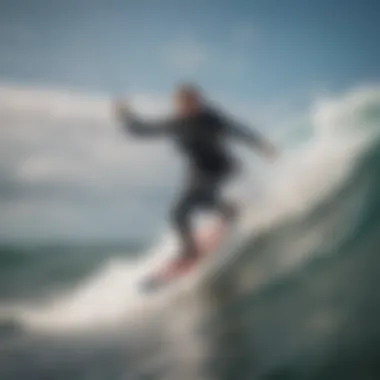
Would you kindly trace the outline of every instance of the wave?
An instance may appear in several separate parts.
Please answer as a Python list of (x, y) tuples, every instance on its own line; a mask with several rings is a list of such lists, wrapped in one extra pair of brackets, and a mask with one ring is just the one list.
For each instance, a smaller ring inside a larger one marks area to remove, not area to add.
[[(28, 330), (54, 334), (83, 333), (101, 328), (130, 329), (144, 336), (149, 330), (150, 338), (166, 336), (172, 343), (167, 354), (175, 364), (170, 375), (187, 373), (195, 378), (202, 378), (198, 369), (212, 357), (219, 357), (218, 378), (231, 379), (238, 363), (246, 374), (252, 372), (247, 367), (251, 353), (247, 346), (247, 324), (256, 308), (254, 303), (275, 296), (277, 290), (286, 288), (292, 281), (321, 262), (327, 263), (336, 255), (351, 251), (354, 243), (374, 225), (379, 213), (378, 193), (380, 185), (378, 171), (379, 153), (380, 92), (376, 90), (361, 90), (344, 97), (317, 102), (316, 108), (302, 129), (309, 140), (291, 144), (274, 168), (260, 173), (263, 187), (254, 200), (246, 196), (245, 211), (239, 229), (239, 243), (231, 249), (228, 265), (217, 260), (212, 265), (219, 265), (217, 272), (210, 273), (169, 291), (152, 296), (142, 294), (137, 285), (142, 277), (172, 257), (175, 253), (178, 243), (170, 233), (166, 234), (161, 242), (141, 259), (132, 260), (124, 259), (112, 260), (70, 290), (57, 294), (42, 305), (13, 305), (3, 308), (3, 314), (14, 317)], [(207, 334), (196, 335), (193, 328), (210, 320), (217, 321)], [(145, 356), (142, 362), (136, 363), (137, 373), (144, 366)], [(227, 353), (240, 352), (239, 359)], [(221, 357), (225, 365), (219, 366)]]

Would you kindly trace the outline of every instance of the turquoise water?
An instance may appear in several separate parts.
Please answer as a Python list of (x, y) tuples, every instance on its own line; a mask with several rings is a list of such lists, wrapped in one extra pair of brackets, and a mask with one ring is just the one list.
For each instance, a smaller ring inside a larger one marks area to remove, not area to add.
[[(358, 189), (361, 183), (366, 182), (365, 198), (356, 217), (355, 224), (331, 249), (321, 248), (312, 253), (313, 259), (285, 275), (277, 277), (262, 288), (236, 301), (221, 320), (221, 330), (226, 326), (240, 323), (241, 331), (235, 343), (237, 347), (243, 347), (243, 352), (233, 356), (229, 366), (218, 373), (217, 379), (247, 378), (246, 373), (258, 374), (261, 379), (377, 379), (380, 375), (380, 367), (377, 360), (380, 349), (380, 327), (378, 322), (380, 315), (380, 292), (378, 286), (380, 256), (380, 201), (378, 196), (380, 188), (379, 164), (380, 150), (376, 145), (362, 160), (350, 181), (329, 199), (323, 202), (304, 219), (298, 221), (291, 227), (283, 226), (265, 236), (257, 243), (264, 252), (276, 249), (276, 238), (283, 233), (288, 238), (290, 234), (297, 238), (297, 231), (305, 232), (304, 223), (313, 224), (312, 219), (327, 219), (328, 215), (341, 213), (345, 197), (348, 201)], [(228, 340), (225, 345), (231, 349), (234, 341)], [(250, 348), (246, 349), (243, 342), (250, 341)], [(224, 359), (224, 364), (230, 360)]]

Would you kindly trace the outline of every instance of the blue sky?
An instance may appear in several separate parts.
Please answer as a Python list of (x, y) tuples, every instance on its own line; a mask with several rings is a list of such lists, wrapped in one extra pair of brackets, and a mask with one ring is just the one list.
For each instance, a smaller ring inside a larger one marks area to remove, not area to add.
[(321, 89), (336, 90), (358, 83), (376, 81), (380, 75), (380, 51), (377, 40), (380, 33), (380, 4), (374, 0), (348, 0), (344, 1), (318, 0), (236, 0), (232, 1), (220, 0), (68, 0), (64, 1), (52, 0), (1, 0), (0, 5), (0, 80), (73, 87), (100, 92), (167, 91), (180, 79), (193, 79), (212, 92), (227, 94), (235, 99), (271, 99), (302, 96), (308, 91)]

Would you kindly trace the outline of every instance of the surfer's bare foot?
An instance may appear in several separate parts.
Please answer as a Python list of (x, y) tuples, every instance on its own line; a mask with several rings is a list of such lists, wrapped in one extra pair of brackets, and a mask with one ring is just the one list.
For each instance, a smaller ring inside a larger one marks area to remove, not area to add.
[(179, 262), (185, 264), (185, 265), (191, 263), (192, 263), (199, 259), (200, 256), (201, 255), (193, 253), (195, 254), (183, 256), (178, 259)]
[(190, 268), (196, 263), (197, 259), (197, 257), (181, 257), (174, 261), (171, 266), (171, 271), (181, 271), (186, 270)]
[(193, 249), (191, 252), (191, 253), (187, 251), (182, 252), (177, 260), (180, 265), (184, 265), (191, 264), (199, 259), (200, 255), (200, 253)]

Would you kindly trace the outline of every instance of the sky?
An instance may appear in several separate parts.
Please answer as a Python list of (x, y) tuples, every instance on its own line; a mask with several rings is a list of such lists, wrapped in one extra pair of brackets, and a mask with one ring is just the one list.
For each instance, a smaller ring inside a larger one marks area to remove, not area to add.
[(232, 98), (273, 99), (303, 94), (312, 88), (344, 88), (358, 81), (372, 81), (380, 76), (380, 53), (377, 37), (380, 33), (380, 4), (375, 0), (287, 0), (234, 0), (65, 0), (0, 0), (0, 7), (0, 76), (1, 80), (34, 83), (46, 83), (103, 92), (167, 91), (179, 80), (188, 78), (196, 80), (213, 93), (228, 94)]
[(380, 50), (378, 46), (380, 6), (377, 1), (339, 0), (233, 0), (65, 0), (0, 0), (0, 240), (29, 239), (122, 239), (127, 228), (129, 235), (140, 236), (150, 222), (152, 230), (161, 224), (180, 177), (172, 152), (165, 145), (151, 146), (124, 139), (110, 112), (109, 98), (123, 94), (132, 96), (138, 109), (145, 113), (161, 113), (168, 108), (168, 96), (174, 85), (183, 80), (197, 82), (208, 93), (248, 119), (258, 120), (273, 125), (287, 112), (293, 114), (320, 92), (340, 93), (358, 86), (377, 84), (380, 76)]

